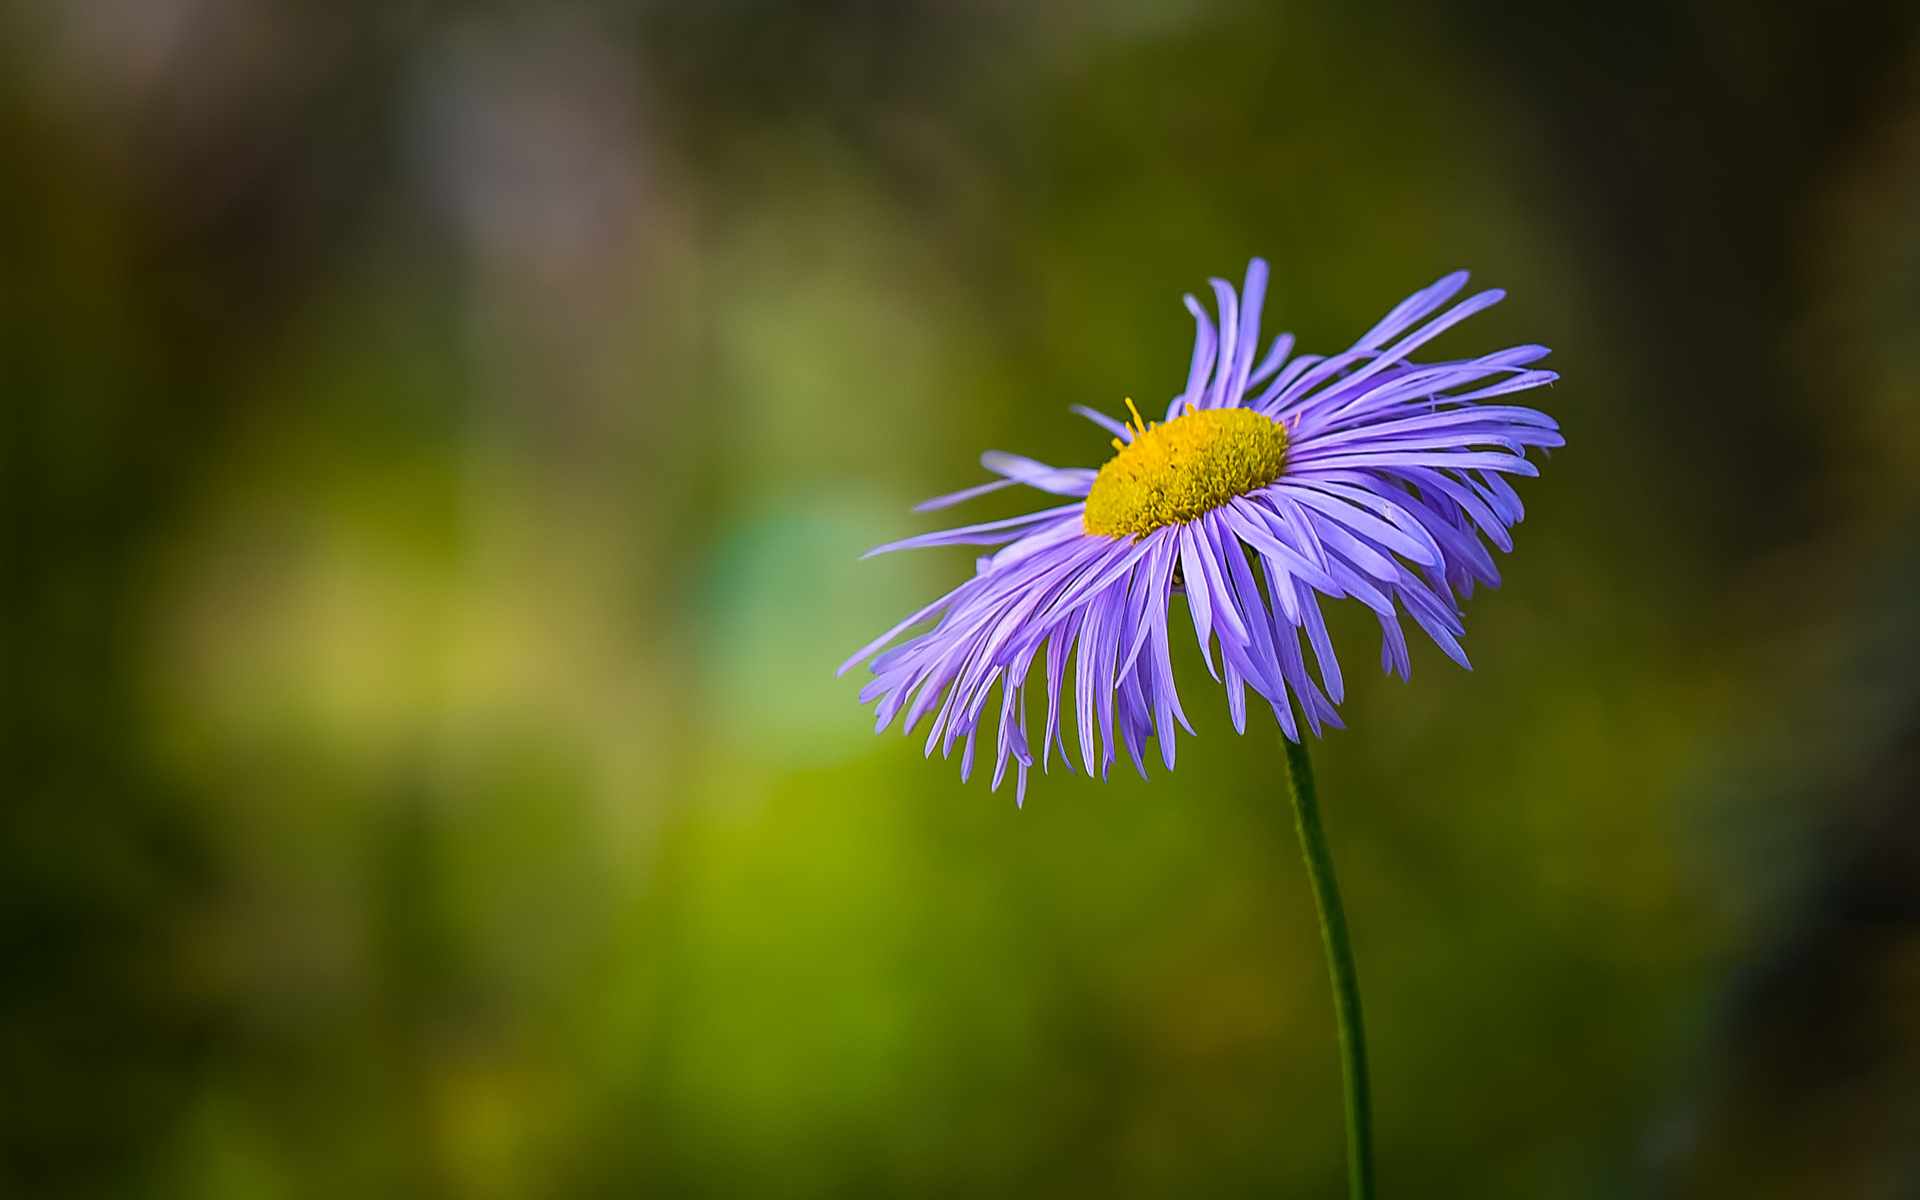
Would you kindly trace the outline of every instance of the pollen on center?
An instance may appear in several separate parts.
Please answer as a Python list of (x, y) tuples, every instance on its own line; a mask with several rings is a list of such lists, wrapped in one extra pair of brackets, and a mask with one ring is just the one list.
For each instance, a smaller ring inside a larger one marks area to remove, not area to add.
[(1190, 405), (1186, 413), (1165, 424), (1148, 425), (1133, 411), (1139, 428), (1130, 444), (1114, 439), (1119, 453), (1100, 469), (1086, 502), (1082, 524), (1090, 535), (1141, 535), (1161, 527), (1190, 521), (1238, 496), (1268, 485), (1282, 473), (1288, 439), (1284, 426), (1256, 412), (1241, 408), (1197, 410)]

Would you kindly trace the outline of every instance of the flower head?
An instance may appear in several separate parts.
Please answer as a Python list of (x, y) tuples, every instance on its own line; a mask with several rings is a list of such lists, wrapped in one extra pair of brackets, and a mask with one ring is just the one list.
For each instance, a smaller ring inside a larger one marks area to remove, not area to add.
[[(926, 753), (962, 746), (962, 778), (971, 773), (979, 724), (997, 696), (995, 788), (1014, 762), (1021, 798), (1034, 760), (1024, 694), (1037, 669), (1048, 705), (1040, 743), (1043, 770), (1056, 745), (1071, 770), (1062, 710), (1070, 706), (1084, 769), (1105, 776), (1122, 747), (1144, 776), (1143, 745), (1153, 737), (1169, 770), (1174, 766), (1176, 725), (1193, 732), (1180, 705), (1170, 664), (1169, 599), (1183, 593), (1207, 669), (1225, 684), (1234, 727), (1244, 733), (1247, 687), (1266, 700), (1287, 737), (1300, 740), (1294, 704), (1313, 733), (1338, 722), (1344, 682), (1319, 607), (1319, 597), (1358, 599), (1380, 620), (1384, 670), (1410, 676), (1402, 613), (1464, 667), (1458, 599), (1500, 579), (1485, 542), (1507, 552), (1524, 509), (1504, 475), (1537, 475), (1525, 449), (1563, 445), (1554, 420), (1533, 408), (1483, 402), (1554, 381), (1555, 373), (1528, 367), (1549, 352), (1532, 344), (1456, 362), (1412, 363), (1409, 353), (1505, 294), (1487, 290), (1444, 309), (1468, 279), (1459, 271), (1406, 299), (1344, 354), (1291, 356), (1293, 336), (1281, 333), (1255, 365), (1267, 265), (1253, 259), (1241, 295), (1215, 278), (1219, 325), (1188, 295), (1198, 331), (1188, 381), (1160, 424), (1116, 420), (1080, 405), (1072, 409), (1112, 432), (1116, 455), (1096, 472), (990, 451), (980, 461), (1001, 479), (919, 505), (931, 512), (1016, 483), (1082, 500), (1019, 517), (912, 537), (869, 552), (954, 544), (1006, 545), (979, 560), (975, 576), (882, 635), (841, 666), (842, 673), (876, 653), (861, 702), (878, 702), (877, 731), (900, 716), (908, 733), (931, 715)], [(911, 628), (933, 626), (887, 649)]]

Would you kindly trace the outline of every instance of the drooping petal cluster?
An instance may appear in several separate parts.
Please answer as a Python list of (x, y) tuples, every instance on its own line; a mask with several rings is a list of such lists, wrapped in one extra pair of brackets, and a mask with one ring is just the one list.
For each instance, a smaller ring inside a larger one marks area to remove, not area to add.
[[(1073, 408), (1113, 433), (1118, 454), (1106, 470), (1058, 469), (996, 450), (981, 457), (997, 481), (923, 503), (916, 511), (936, 510), (1017, 483), (1062, 496), (1087, 498), (1100, 480), (1099, 513), (1082, 500), (1027, 515), (908, 538), (869, 553), (951, 544), (1006, 545), (979, 560), (974, 577), (894, 627), (842, 664), (841, 673), (875, 654), (861, 700), (877, 703), (877, 731), (899, 717), (908, 733), (929, 719), (926, 753), (962, 746), (962, 777), (971, 773), (980, 723), (997, 706), (994, 788), (1014, 763), (1021, 798), (1036, 758), (1025, 698), (1030, 682), (1042, 681), (1047, 705), (1038, 758), (1044, 768), (1055, 746), (1071, 767), (1064, 714), (1070, 713), (1082, 765), (1104, 777), (1122, 748), (1145, 776), (1144, 742), (1155, 739), (1168, 769), (1175, 764), (1175, 727), (1191, 730), (1171, 674), (1170, 597), (1183, 593), (1207, 669), (1225, 683), (1234, 726), (1244, 732), (1247, 687), (1268, 702), (1287, 737), (1301, 738), (1294, 705), (1315, 734), (1338, 720), (1343, 682), (1318, 599), (1352, 597), (1375, 612), (1382, 629), (1382, 667), (1407, 678), (1411, 663), (1400, 617), (1407, 616), (1453, 659), (1466, 667), (1458, 600), (1500, 579), (1486, 543), (1507, 552), (1524, 509), (1505, 476), (1538, 474), (1525, 450), (1564, 444), (1553, 419), (1531, 408), (1487, 402), (1554, 381), (1555, 373), (1530, 367), (1549, 351), (1530, 344), (1463, 361), (1415, 363), (1414, 350), (1505, 295), (1496, 289), (1450, 304), (1468, 280), (1460, 271), (1409, 297), (1343, 354), (1291, 356), (1293, 336), (1281, 333), (1255, 364), (1268, 266), (1255, 258), (1240, 294), (1217, 278), (1218, 326), (1193, 296), (1185, 297), (1198, 329), (1187, 385), (1169, 404), (1165, 425), (1125, 424), (1088, 408)], [(1276, 423), (1278, 437), (1249, 440), (1246, 419), (1212, 420), (1205, 413), (1234, 407)], [(1207, 456), (1252, 455), (1255, 466)]]

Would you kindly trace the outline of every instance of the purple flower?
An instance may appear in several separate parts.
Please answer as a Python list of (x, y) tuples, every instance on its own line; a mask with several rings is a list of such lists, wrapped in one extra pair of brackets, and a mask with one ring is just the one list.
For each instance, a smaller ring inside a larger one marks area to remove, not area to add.
[[(1506, 552), (1523, 507), (1504, 475), (1536, 475), (1525, 448), (1563, 445), (1554, 420), (1531, 408), (1482, 402), (1554, 381), (1556, 373), (1527, 367), (1549, 352), (1533, 344), (1451, 363), (1414, 363), (1406, 356), (1447, 329), (1502, 299), (1503, 291), (1485, 291), (1440, 311), (1468, 280), (1460, 271), (1407, 298), (1344, 354), (1289, 357), (1294, 338), (1282, 333), (1255, 365), (1267, 264), (1254, 259), (1240, 298), (1226, 281), (1213, 279), (1220, 324), (1189, 294), (1197, 332), (1189, 378), (1161, 424), (1124, 423), (1079, 405), (1072, 409), (1112, 432), (1117, 454), (1099, 470), (1053, 467), (995, 450), (980, 459), (1000, 480), (925, 502), (916, 512), (943, 508), (1016, 483), (1081, 500), (1028, 515), (908, 538), (869, 552), (954, 544), (1010, 545), (979, 559), (975, 576), (869, 644), (840, 667), (841, 674), (878, 651), (860, 700), (878, 703), (877, 732), (901, 715), (907, 733), (931, 716), (925, 752), (947, 755), (963, 737), (962, 777), (971, 772), (979, 723), (997, 694), (995, 789), (1013, 760), (1021, 799), (1034, 760), (1025, 697), (1030, 675), (1043, 672), (1047, 709), (1040, 744), (1043, 770), (1055, 745), (1072, 769), (1061, 710), (1071, 708), (1083, 766), (1104, 776), (1117, 758), (1116, 736), (1144, 777), (1143, 743), (1155, 736), (1167, 768), (1175, 766), (1175, 724), (1191, 729), (1177, 696), (1169, 653), (1168, 599), (1183, 592), (1207, 669), (1225, 683), (1235, 729), (1244, 732), (1247, 686), (1268, 702), (1287, 737), (1299, 741), (1293, 702), (1317, 737), (1324, 723), (1337, 727), (1344, 682), (1319, 607), (1319, 596), (1352, 597), (1373, 610), (1383, 631), (1382, 668), (1410, 676), (1401, 610), (1463, 667), (1459, 598), (1500, 578), (1482, 537)], [(880, 652), (913, 626), (934, 626)]]

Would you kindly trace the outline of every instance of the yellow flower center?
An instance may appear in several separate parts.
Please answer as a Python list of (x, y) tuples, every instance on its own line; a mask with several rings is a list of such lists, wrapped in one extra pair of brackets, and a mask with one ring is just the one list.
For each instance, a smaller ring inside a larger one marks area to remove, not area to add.
[(1285, 428), (1269, 418), (1242, 408), (1198, 410), (1193, 408), (1170, 422), (1149, 426), (1127, 400), (1139, 430), (1130, 444), (1114, 438), (1119, 453), (1101, 468), (1087, 498), (1083, 524), (1089, 535), (1142, 535), (1161, 527), (1190, 521), (1236, 497), (1270, 484), (1282, 472), (1287, 444)]

